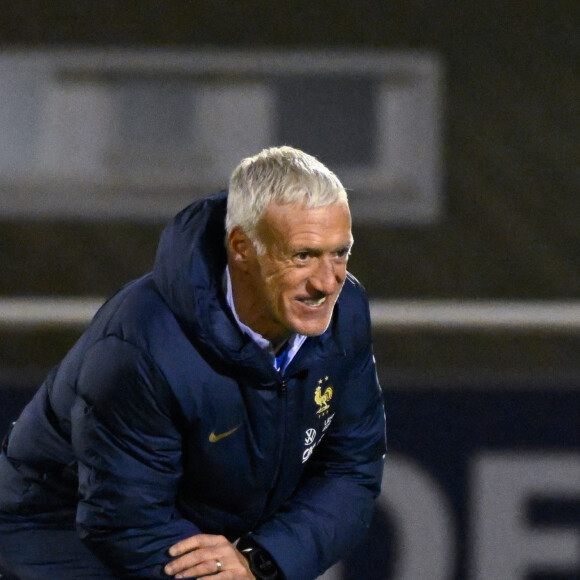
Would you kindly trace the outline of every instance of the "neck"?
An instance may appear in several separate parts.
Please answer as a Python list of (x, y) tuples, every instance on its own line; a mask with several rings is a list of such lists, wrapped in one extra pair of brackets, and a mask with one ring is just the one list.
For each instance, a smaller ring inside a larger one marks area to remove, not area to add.
[(273, 343), (272, 344), (274, 351), (275, 355), (277, 355), (284, 350), (284, 349), (288, 344), (289, 339), (287, 338), (277, 345)]

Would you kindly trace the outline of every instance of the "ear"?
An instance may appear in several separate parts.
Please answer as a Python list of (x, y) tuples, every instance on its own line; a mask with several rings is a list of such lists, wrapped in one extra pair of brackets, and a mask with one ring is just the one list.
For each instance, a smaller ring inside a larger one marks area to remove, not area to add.
[(255, 252), (253, 244), (248, 236), (240, 226), (235, 226), (229, 233), (227, 243), (229, 260), (242, 269), (246, 269), (249, 257), (251, 253)]

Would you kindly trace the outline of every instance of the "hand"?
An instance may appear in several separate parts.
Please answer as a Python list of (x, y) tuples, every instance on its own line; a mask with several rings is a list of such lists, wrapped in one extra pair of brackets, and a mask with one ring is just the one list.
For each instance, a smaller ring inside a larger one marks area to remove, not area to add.
[(178, 542), (169, 549), (169, 555), (174, 558), (165, 568), (165, 573), (176, 578), (202, 578), (208, 576), (214, 576), (222, 580), (256, 580), (250, 570), (247, 562), (243, 555), (223, 536), (204, 534), (199, 534)]

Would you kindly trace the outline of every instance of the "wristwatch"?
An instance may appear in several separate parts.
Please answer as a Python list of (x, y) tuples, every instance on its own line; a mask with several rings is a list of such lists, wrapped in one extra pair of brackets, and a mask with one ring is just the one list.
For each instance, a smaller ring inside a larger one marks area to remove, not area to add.
[(275, 562), (268, 552), (252, 539), (246, 536), (239, 540), (236, 547), (247, 560), (251, 571), (258, 580), (283, 580), (283, 576)]

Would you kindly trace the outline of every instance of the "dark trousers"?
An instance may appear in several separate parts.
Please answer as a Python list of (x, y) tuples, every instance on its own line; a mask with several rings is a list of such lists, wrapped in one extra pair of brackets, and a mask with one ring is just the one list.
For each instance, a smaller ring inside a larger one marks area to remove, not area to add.
[(116, 576), (81, 543), (74, 529), (66, 530), (40, 525), (32, 527), (0, 519), (0, 571), (3, 580), (122, 580)]

